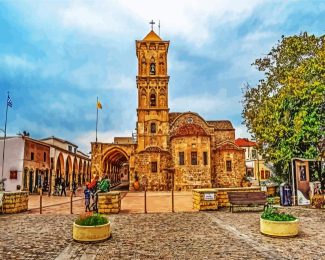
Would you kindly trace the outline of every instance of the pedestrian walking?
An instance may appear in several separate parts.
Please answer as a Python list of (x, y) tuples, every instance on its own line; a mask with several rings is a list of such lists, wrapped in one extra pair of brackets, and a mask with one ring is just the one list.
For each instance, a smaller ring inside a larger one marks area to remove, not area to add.
[(72, 191), (74, 196), (76, 196), (77, 185), (75, 181), (76, 180), (73, 180), (72, 185)]
[(84, 191), (85, 201), (85, 212), (90, 211), (91, 211), (90, 208), (90, 191), (88, 187), (88, 183), (87, 183)]
[(63, 194), (63, 192), (66, 197), (66, 185), (64, 179), (63, 179), (61, 183), (61, 197)]

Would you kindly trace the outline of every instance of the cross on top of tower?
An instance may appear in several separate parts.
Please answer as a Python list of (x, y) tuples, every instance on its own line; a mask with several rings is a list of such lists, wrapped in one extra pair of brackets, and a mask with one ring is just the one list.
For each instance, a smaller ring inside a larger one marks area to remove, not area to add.
[(151, 24), (151, 30), (153, 30), (153, 26), (155, 23), (152, 19), (151, 22), (148, 23)]

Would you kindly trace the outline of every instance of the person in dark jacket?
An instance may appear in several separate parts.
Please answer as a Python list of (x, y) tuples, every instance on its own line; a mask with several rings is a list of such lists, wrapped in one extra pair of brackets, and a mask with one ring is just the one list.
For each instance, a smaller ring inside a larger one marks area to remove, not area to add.
[(63, 194), (63, 192), (66, 197), (66, 184), (64, 178), (61, 183), (61, 197)]
[(85, 201), (85, 212), (90, 211), (91, 211), (90, 208), (90, 190), (88, 188), (88, 183), (87, 183), (84, 191)]
[(72, 191), (74, 196), (76, 196), (77, 184), (75, 181), (76, 180), (73, 180), (72, 185)]

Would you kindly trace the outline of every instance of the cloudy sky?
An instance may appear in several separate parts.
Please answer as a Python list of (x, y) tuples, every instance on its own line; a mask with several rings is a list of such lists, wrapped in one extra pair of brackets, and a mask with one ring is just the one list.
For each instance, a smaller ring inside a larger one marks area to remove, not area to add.
[(103, 142), (112, 141), (114, 136), (130, 136), (135, 127), (136, 121), (137, 92), (135, 79), (137, 66), (135, 50), (135, 40), (143, 38), (150, 30), (148, 22), (152, 19), (161, 23), (161, 37), (171, 42), (169, 52), (169, 104), (172, 112), (195, 111), (208, 120), (230, 119), (236, 129), (236, 137), (247, 137), (248, 133), (241, 123), (241, 89), (246, 81), (253, 86), (262, 76), (251, 64), (257, 58), (261, 57), (271, 49), (283, 35), (291, 35), (306, 31), (318, 35), (325, 34), (325, 1), (243, 1), (196, 1), (192, 0), (154, 1), (139, 0), (135, 1), (16, 1), (0, 1), (0, 128), (4, 128), (7, 91), (10, 91), (13, 107), (8, 114), (8, 133), (13, 135), (26, 129), (35, 139), (54, 135), (74, 142), (85, 152), (90, 152), (90, 142), (95, 140), (96, 96), (100, 99), (104, 109), (99, 112), (98, 139)]

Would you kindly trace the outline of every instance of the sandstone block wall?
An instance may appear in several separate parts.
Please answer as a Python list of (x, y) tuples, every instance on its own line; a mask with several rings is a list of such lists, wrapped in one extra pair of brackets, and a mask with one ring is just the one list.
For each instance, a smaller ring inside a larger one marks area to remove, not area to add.
[[(211, 171), (210, 167), (211, 163), (210, 148), (210, 141), (209, 137), (205, 136), (190, 136), (184, 137), (174, 138), (171, 143), (173, 157), (175, 168), (175, 190), (179, 191), (183, 191), (202, 188), (211, 188)], [(191, 165), (191, 152), (197, 152), (197, 165)], [(184, 152), (184, 165), (179, 165), (179, 152)], [(205, 151), (207, 154), (207, 165), (204, 165), (204, 161), (203, 154)]]
[[(192, 191), (193, 201), (193, 208), (201, 211), (208, 210), (216, 210), (218, 209), (218, 205), (217, 192), (215, 189), (195, 189)], [(204, 194), (207, 194), (205, 193), (214, 194), (214, 199), (212, 200), (206, 200)]]
[(3, 210), (5, 214), (13, 214), (23, 212), (28, 210), (28, 192), (20, 191), (18, 192), (6, 192), (4, 193), (3, 202)]
[(112, 213), (116, 214), (120, 212), (121, 208), (121, 197), (120, 192), (115, 192), (111, 191), (113, 192), (101, 193), (99, 193), (98, 200), (98, 212), (102, 214), (107, 214)]
[[(136, 155), (135, 164), (135, 169), (134, 174), (130, 174), (130, 188), (133, 184), (135, 179), (135, 172), (136, 172), (140, 182), (144, 176), (148, 179), (148, 183), (147, 190), (154, 191), (158, 191), (169, 190), (171, 187), (171, 177), (164, 169), (168, 168), (171, 160), (170, 153), (163, 151), (164, 152), (156, 151), (144, 151)], [(151, 162), (157, 162), (157, 172), (152, 172), (151, 166)]]
[[(215, 168), (214, 169), (215, 182), (218, 187), (240, 187), (244, 176), (246, 172), (245, 160), (244, 155), (244, 150), (240, 149), (241, 150), (232, 149), (232, 147), (226, 147), (222, 150), (217, 150), (214, 155)], [(227, 160), (231, 161), (231, 171), (227, 171), (226, 162)]]

